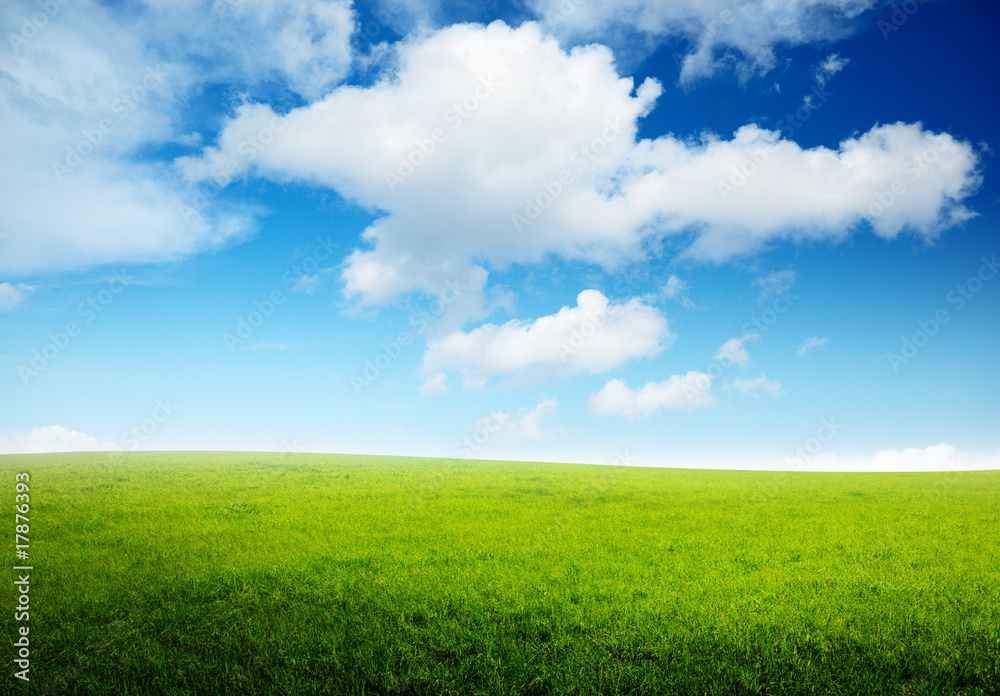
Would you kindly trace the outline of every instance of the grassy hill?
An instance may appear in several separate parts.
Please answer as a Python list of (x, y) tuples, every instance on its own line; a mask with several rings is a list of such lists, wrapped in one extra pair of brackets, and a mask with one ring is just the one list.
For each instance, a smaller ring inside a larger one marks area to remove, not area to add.
[[(63, 694), (968, 694), (1000, 694), (1000, 471), (910, 474), (793, 474), (354, 456), (184, 452), (0, 456), (0, 479), (13, 506), (16, 472), (30, 472), (31, 682), (5, 678), (0, 693)], [(0, 590), (5, 641), (14, 641), (15, 570)], [(10, 566), (15, 565), (13, 513), (8, 528)]]

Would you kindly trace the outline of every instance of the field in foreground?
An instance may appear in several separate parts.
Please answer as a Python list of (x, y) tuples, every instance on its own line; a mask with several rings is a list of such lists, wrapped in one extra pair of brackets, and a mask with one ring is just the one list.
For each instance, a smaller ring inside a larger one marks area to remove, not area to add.
[[(1000, 471), (917, 474), (787, 474), (345, 456), (230, 453), (95, 454), (0, 456), (4, 495), (14, 504), (14, 472), (31, 473), (31, 683), (3, 676), (0, 693), (99, 694), (904, 694), (999, 694), (1000, 685)], [(14, 570), (0, 591), (7, 666), (14, 657)], [(7, 549), (13, 562), (14, 514), (10, 514)]]

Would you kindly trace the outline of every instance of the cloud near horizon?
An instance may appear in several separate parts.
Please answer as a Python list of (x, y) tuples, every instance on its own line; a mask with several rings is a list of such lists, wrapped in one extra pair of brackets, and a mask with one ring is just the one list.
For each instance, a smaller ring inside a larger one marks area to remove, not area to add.
[[(501, 445), (510, 445), (525, 441), (537, 441), (559, 434), (560, 429), (549, 429), (548, 424), (557, 412), (557, 401), (551, 398), (540, 402), (530, 409), (523, 408), (518, 413), (499, 411), (490, 416), (503, 422), (490, 439)], [(488, 419), (482, 419), (476, 423), (476, 427), (482, 427)]]
[(879, 450), (870, 455), (843, 456), (830, 453), (819, 453), (813, 456), (800, 457), (790, 456), (778, 463), (778, 468), (799, 471), (887, 472), (922, 471), (959, 472), (969, 470), (991, 470), (1000, 469), (1000, 451), (991, 454), (960, 452), (953, 446), (943, 442), (936, 445), (898, 449), (890, 448)]
[(95, 438), (83, 432), (71, 430), (63, 426), (55, 425), (33, 428), (27, 433), (14, 430), (9, 437), (0, 436), (0, 454), (50, 453), (80, 451), (115, 451), (121, 448), (110, 440), (102, 443)]

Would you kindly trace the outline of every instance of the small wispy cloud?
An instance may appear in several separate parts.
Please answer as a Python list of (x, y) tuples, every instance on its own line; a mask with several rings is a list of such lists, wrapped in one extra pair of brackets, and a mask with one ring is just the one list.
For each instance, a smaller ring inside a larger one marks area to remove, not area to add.
[[(833, 93), (825, 92), (826, 85), (833, 76), (842, 70), (845, 66), (851, 62), (850, 59), (841, 57), (839, 53), (833, 53), (826, 58), (817, 68), (813, 75), (815, 84), (814, 92), (828, 95)], [(813, 94), (809, 94), (804, 99), (803, 105), (809, 109), (819, 108), (825, 100), (825, 97), (818, 105)]]
[(797, 352), (797, 355), (800, 357), (813, 348), (820, 347), (828, 343), (829, 337), (827, 336), (820, 337), (812, 336), (807, 338)]
[(790, 290), (796, 283), (797, 275), (795, 271), (790, 270), (772, 272), (765, 276), (755, 279), (755, 284), (761, 288), (759, 295), (759, 301), (764, 302), (776, 296), (782, 295)]
[(203, 140), (202, 135), (197, 132), (192, 132), (192, 133), (181, 135), (174, 138), (173, 142), (182, 146), (189, 147), (195, 147), (201, 145)]
[(548, 422), (553, 418), (557, 411), (557, 401), (550, 398), (539, 403), (531, 409), (523, 408), (516, 414), (507, 412), (497, 413), (503, 418), (504, 425), (499, 432), (500, 440), (509, 443), (513, 443), (525, 440), (538, 440), (560, 434), (561, 428), (549, 429)]
[(749, 360), (749, 355), (744, 346), (745, 343), (755, 341), (760, 338), (760, 334), (749, 334), (738, 337), (735, 337), (725, 342), (717, 351), (713, 359), (719, 362), (728, 362), (732, 364), (746, 365)]
[(444, 371), (439, 371), (421, 385), (419, 389), (420, 393), (426, 396), (438, 394), (444, 394), (448, 392), (447, 379), (447, 375)]
[(817, 69), (814, 76), (815, 80), (820, 87), (824, 87), (827, 83), (835, 74), (839, 72), (851, 62), (849, 58), (842, 58), (839, 53), (833, 53), (826, 58)]
[(17, 306), (33, 293), (35, 288), (22, 283), (12, 284), (8, 282), (0, 283), (0, 312), (9, 311), (13, 309)]
[(666, 283), (661, 290), (660, 294), (668, 299), (674, 300), (678, 302), (683, 306), (687, 308), (695, 308), (694, 304), (689, 298), (686, 293), (689, 287), (687, 283), (675, 275), (671, 275)]
[(774, 397), (778, 397), (783, 394), (780, 382), (775, 380), (768, 380), (763, 373), (758, 377), (750, 379), (736, 379), (731, 382), (729, 386), (733, 389), (754, 397), (760, 396), (758, 392), (763, 391), (770, 393)]
[(335, 269), (331, 268), (320, 269), (316, 274), (303, 274), (298, 277), (292, 290), (298, 292), (303, 292), (312, 295), (321, 284), (321, 280), (323, 276), (331, 274)]

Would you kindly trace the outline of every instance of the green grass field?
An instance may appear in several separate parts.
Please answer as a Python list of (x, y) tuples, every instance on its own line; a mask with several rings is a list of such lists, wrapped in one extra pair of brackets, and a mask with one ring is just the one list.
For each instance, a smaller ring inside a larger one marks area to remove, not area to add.
[[(14, 566), (14, 473), (30, 472), (31, 682), (4, 677), (2, 692), (41, 694), (837, 694), (999, 694), (1000, 685), (1000, 471), (915, 474), (788, 474), (351, 456), (236, 453), (93, 454), (0, 456), (8, 516), (8, 568)], [(1, 595), (9, 672), (14, 652), (15, 571), (9, 570)]]

